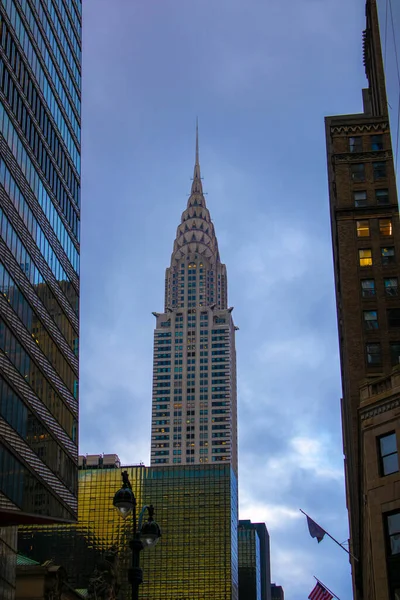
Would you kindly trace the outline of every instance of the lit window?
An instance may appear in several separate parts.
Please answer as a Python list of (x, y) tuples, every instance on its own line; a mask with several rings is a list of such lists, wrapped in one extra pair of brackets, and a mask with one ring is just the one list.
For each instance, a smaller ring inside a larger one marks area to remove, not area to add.
[(400, 327), (400, 308), (395, 308), (391, 309), (388, 309), (387, 312), (388, 324), (389, 328), (393, 328)]
[(362, 297), (366, 298), (375, 296), (375, 283), (374, 279), (366, 279), (361, 281), (361, 283)]
[(359, 252), (359, 263), (361, 267), (365, 267), (372, 266), (373, 263), (372, 258), (372, 250), (370, 249), (360, 249)]
[(349, 149), (351, 153), (360, 152), (362, 152), (362, 137), (360, 136), (356, 136), (354, 137), (350, 137), (349, 140)]
[(400, 511), (387, 516), (387, 530), (389, 538), (389, 543), (390, 551), (391, 555), (395, 555), (400, 554)]
[(392, 227), (392, 221), (389, 217), (384, 219), (379, 219), (379, 226), (380, 234), (383, 236), (390, 236), (393, 234)]
[(351, 173), (351, 177), (354, 182), (364, 182), (365, 180), (365, 167), (364, 163), (355, 163), (357, 164), (352, 164), (350, 167)]
[(380, 133), (379, 135), (372, 135), (371, 138), (371, 149), (372, 151), (376, 151), (383, 150), (383, 137)]
[(385, 205), (389, 204), (389, 197), (388, 190), (386, 189), (379, 189), (375, 190), (375, 195), (377, 204), (381, 205)]
[(354, 205), (357, 207), (363, 207), (367, 206), (367, 192), (365, 191), (355, 191), (353, 194), (354, 201)]
[(384, 280), (385, 294), (389, 296), (397, 296), (398, 294), (398, 278), (385, 278)]
[(365, 311), (363, 312), (364, 324), (365, 328), (369, 330), (374, 329), (378, 329), (378, 322), (377, 311)]
[(360, 237), (368, 237), (370, 234), (369, 225), (369, 221), (367, 220), (361, 220), (356, 222), (357, 230), (357, 236)]
[(375, 162), (372, 165), (373, 167), (373, 171), (374, 181), (386, 178), (386, 162)]
[(381, 475), (385, 476), (399, 471), (398, 456), (397, 447), (396, 432), (392, 432), (379, 438), (379, 449), (380, 461)]
[(391, 342), (390, 344), (390, 348), (391, 362), (392, 366), (395, 366), (400, 364), (400, 342)]
[(394, 247), (387, 247), (385, 248), (381, 248), (382, 265), (386, 265), (391, 264), (395, 262), (395, 254)]
[(379, 343), (368, 343), (366, 346), (367, 355), (367, 359), (368, 365), (374, 366), (382, 364), (381, 363), (381, 347)]

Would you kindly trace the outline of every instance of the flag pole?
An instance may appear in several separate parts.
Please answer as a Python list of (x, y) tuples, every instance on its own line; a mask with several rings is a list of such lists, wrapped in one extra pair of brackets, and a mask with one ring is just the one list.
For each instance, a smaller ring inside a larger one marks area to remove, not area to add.
[(338, 596), (337, 596), (324, 584), (315, 576), (313, 576), (316, 581), (326, 589), (329, 593), (333, 595), (333, 597), (337, 599), (338, 600), (340, 600)]
[[(322, 528), (325, 533), (329, 537), (339, 546), (347, 553), (356, 561), (358, 562), (358, 558), (357, 558), (346, 548), (341, 544), (332, 536), (324, 529)], [(299, 509), (305, 516), (312, 520), (310, 516), (301, 509)]]

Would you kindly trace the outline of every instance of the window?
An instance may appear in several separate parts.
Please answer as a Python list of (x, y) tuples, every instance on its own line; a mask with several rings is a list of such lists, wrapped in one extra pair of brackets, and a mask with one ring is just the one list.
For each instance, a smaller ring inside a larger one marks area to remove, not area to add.
[(376, 296), (375, 295), (375, 283), (374, 279), (366, 279), (361, 281), (361, 285), (362, 297), (367, 298)]
[(389, 328), (398, 327), (400, 327), (400, 308), (395, 308), (391, 309), (388, 309), (387, 312), (388, 324)]
[(380, 460), (380, 467), (381, 475), (384, 476), (389, 475), (393, 473), (398, 472), (399, 468), (396, 435), (395, 431), (390, 433), (391, 434), (386, 434), (378, 439), (378, 444)]
[(384, 162), (374, 162), (373, 164), (372, 162), (373, 170), (373, 176), (375, 181), (378, 180), (386, 178), (386, 163)]
[(376, 151), (383, 150), (383, 137), (380, 133), (379, 135), (372, 135), (371, 138), (371, 149), (372, 151)]
[(385, 205), (389, 204), (389, 197), (388, 190), (386, 189), (379, 189), (375, 190), (375, 195), (377, 204), (381, 205)]
[(356, 222), (357, 232), (357, 236), (360, 237), (368, 237), (370, 234), (369, 224), (369, 220), (361, 220)]
[(370, 249), (360, 249), (359, 252), (359, 263), (361, 267), (365, 267), (372, 266), (373, 263), (372, 258), (372, 250)]
[(395, 555), (400, 554), (400, 511), (387, 516), (387, 530), (389, 538), (389, 543), (390, 551), (391, 555)]
[(364, 163), (355, 163), (357, 164), (352, 164), (350, 167), (351, 173), (351, 177), (354, 183), (355, 182), (364, 182), (365, 180), (365, 167)]
[(373, 366), (380, 365), (381, 363), (381, 348), (379, 343), (369, 343), (366, 345), (367, 355), (367, 361), (368, 365)]
[(393, 234), (392, 225), (392, 221), (389, 217), (384, 219), (379, 219), (379, 226), (380, 234), (383, 236), (390, 236)]
[(385, 294), (389, 296), (397, 296), (398, 294), (398, 278), (385, 278), (384, 280)]
[(364, 325), (365, 329), (370, 330), (378, 329), (378, 322), (377, 311), (364, 311), (363, 314), (364, 321)]
[(395, 261), (395, 254), (394, 247), (387, 247), (385, 248), (381, 248), (381, 252), (382, 262), (383, 265), (393, 264)]
[(367, 206), (367, 192), (365, 191), (355, 191), (353, 194), (354, 201), (354, 205), (357, 207), (363, 207)]
[(356, 136), (354, 137), (350, 137), (349, 140), (349, 149), (351, 153), (360, 152), (362, 152), (362, 137), (360, 136)]
[(392, 366), (395, 366), (400, 364), (400, 342), (391, 342), (390, 344), (390, 348), (391, 362)]

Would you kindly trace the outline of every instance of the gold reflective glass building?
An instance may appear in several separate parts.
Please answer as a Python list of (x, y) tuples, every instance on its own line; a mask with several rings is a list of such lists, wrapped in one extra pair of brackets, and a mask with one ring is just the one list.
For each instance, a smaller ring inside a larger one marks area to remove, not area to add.
[(131, 593), (127, 575), (131, 555), (128, 544), (132, 534), (132, 518), (122, 519), (112, 504), (114, 495), (121, 485), (121, 471), (127, 469), (139, 509), (150, 502), (155, 506), (155, 517), (162, 529), (162, 538), (154, 549), (141, 553), (144, 581), (140, 591), (141, 599), (150, 600), (238, 600), (238, 576), (237, 527), (238, 517), (236, 476), (229, 464), (149, 467), (140, 466), (124, 467), (103, 465), (95, 467), (82, 466), (79, 472), (79, 509), (78, 524), (70, 525), (40, 526), (19, 528), (19, 550), (39, 562), (51, 557), (67, 569), (73, 588), (86, 588), (99, 558), (114, 544), (119, 548), (119, 576), (122, 598), (129, 598)]

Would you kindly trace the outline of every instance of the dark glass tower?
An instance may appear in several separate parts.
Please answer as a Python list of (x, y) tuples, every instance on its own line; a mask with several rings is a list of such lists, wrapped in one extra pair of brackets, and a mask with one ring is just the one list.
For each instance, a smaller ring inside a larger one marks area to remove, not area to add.
[(261, 600), (261, 558), (260, 541), (257, 529), (247, 526), (247, 522), (240, 521), (238, 529), (238, 554), (239, 576), (239, 600)]
[[(79, 312), (80, 132), (81, 44), (81, 0), (2, 0), (0, 8), (0, 39), (2, 56), (0, 64), (0, 525), (76, 519), (77, 511), (78, 348)], [(2, 598), (12, 597), (3, 589)]]
[(270, 554), (270, 545), (269, 534), (267, 529), (265, 523), (253, 523), (249, 520), (240, 520), (238, 528), (238, 553), (239, 575), (239, 600), (271, 600)]

